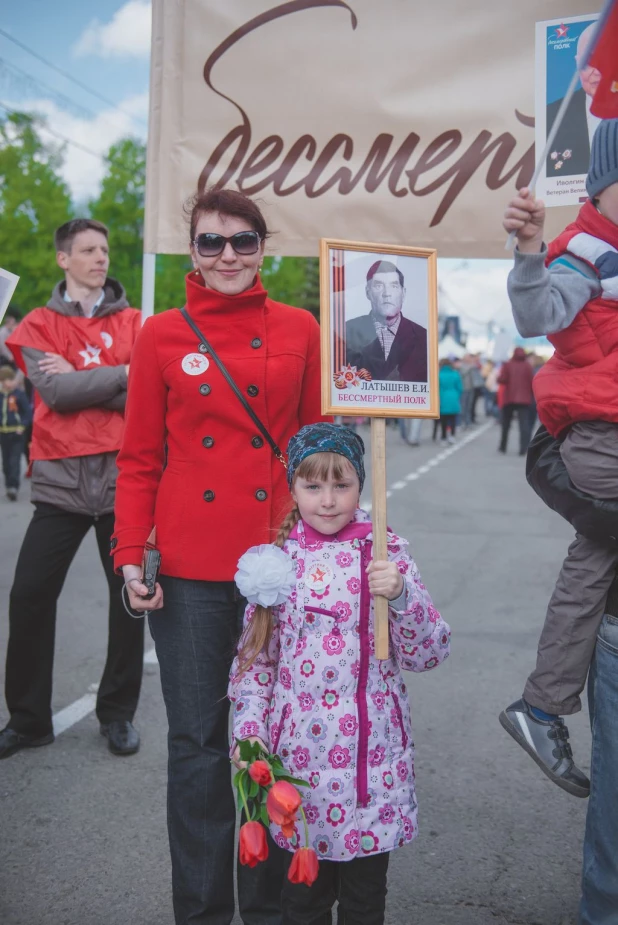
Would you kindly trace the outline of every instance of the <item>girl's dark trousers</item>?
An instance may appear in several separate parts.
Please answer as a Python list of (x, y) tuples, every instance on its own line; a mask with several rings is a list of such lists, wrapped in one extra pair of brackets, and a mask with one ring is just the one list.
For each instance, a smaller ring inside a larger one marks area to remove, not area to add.
[[(337, 925), (383, 925), (384, 921), (389, 852), (359, 857), (347, 862), (320, 860), (318, 877), (311, 887), (301, 884), (293, 884), (286, 878), (283, 885), (282, 899), (283, 925), (333, 925), (332, 908), (337, 901)], [(286, 851), (285, 866), (287, 871), (294, 855)]]

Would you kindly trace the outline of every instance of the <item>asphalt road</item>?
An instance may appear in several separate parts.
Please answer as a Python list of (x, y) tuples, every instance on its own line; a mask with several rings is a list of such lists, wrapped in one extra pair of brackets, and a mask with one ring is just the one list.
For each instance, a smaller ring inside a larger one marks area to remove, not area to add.
[[(389, 523), (409, 539), (424, 580), (453, 631), (451, 659), (436, 672), (408, 677), (417, 750), (416, 771), (420, 810), (420, 838), (392, 855), (389, 877), (387, 925), (576, 925), (581, 852), (586, 804), (553, 786), (498, 725), (497, 713), (519, 695), (533, 660), (544, 611), (571, 534), (570, 528), (540, 503), (525, 484), (522, 461), (513, 451), (504, 458), (497, 453), (497, 428), (492, 424), (464, 434), (456, 451), (427, 466), (443, 449), (429, 440), (431, 423), (425, 422), (421, 448), (404, 446), (394, 428), (389, 428)], [(12, 925), (172, 925), (170, 874), (165, 821), (166, 725), (156, 664), (146, 664), (142, 698), (136, 721), (143, 739), (139, 754), (123, 760), (110, 755), (92, 713), (62, 733), (51, 747), (20, 753), (0, 765), (0, 924)], [(88, 536), (73, 566), (59, 604), (53, 712), (57, 713), (84, 696), (99, 679), (104, 660), (106, 588), (92, 535)], [(16, 505), (0, 499), (0, 652), (6, 648), (8, 593), (19, 545), (30, 515), (27, 487)], [(587, 770), (590, 739), (585, 711), (568, 722), (579, 765)], [(0, 706), (0, 729), (7, 717), (3, 702)]]

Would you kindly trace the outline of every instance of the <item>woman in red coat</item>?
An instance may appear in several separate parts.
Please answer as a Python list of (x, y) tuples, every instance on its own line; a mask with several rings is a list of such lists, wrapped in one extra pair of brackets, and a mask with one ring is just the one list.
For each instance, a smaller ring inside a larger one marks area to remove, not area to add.
[[(147, 612), (158, 658), (169, 725), (168, 825), (171, 848), (174, 908), (177, 925), (226, 925), (234, 916), (233, 869), (235, 810), (230, 780), (227, 683), (244, 608), (233, 581), (237, 560), (249, 546), (271, 542), (289, 503), (285, 469), (208, 353), (200, 351), (200, 340), (176, 308), (147, 320), (138, 338), (131, 359), (124, 442), (118, 458), (115, 535), (112, 542), (116, 569), (122, 568), (132, 607)], [(268, 228), (257, 205), (235, 190), (211, 191), (197, 198), (190, 219), (190, 251), (195, 269), (186, 279), (187, 310), (191, 318), (210, 343), (255, 413), (281, 449), (301, 426), (321, 419), (319, 329), (311, 313), (269, 300), (259, 278)], [(239, 909), (245, 925), (281, 925), (279, 901), (282, 873), (274, 849), (269, 863), (239, 870)], [(153, 600), (143, 600), (147, 590), (140, 581), (143, 547), (154, 526), (162, 559), (160, 585)]]

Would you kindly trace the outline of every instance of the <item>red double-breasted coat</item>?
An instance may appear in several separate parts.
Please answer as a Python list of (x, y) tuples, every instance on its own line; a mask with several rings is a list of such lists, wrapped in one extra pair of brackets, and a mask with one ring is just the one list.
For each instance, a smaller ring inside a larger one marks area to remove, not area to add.
[[(176, 308), (148, 319), (138, 337), (131, 359), (123, 445), (118, 457), (115, 534), (112, 542), (116, 567), (140, 563), (144, 545), (153, 526), (157, 527), (157, 544), (162, 556), (161, 574), (182, 578), (217, 581), (232, 581), (238, 558), (252, 545), (271, 542), (291, 503), (284, 469), (211, 359), (199, 352), (199, 340)], [(232, 297), (206, 288), (195, 272), (187, 276), (187, 310), (208, 339), (240, 389), (277, 444), (285, 451), (288, 441), (301, 426), (323, 419), (320, 409), (320, 357), (318, 324), (309, 312), (270, 300), (258, 279), (251, 289)]]

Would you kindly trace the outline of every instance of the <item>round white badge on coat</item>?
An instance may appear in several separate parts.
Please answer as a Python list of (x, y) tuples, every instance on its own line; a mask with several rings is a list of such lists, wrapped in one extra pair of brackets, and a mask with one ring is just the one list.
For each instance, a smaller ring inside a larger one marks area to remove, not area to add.
[(205, 356), (199, 353), (192, 353), (185, 356), (182, 361), (182, 370), (187, 374), (191, 376), (195, 376), (203, 374), (209, 367), (209, 361)]
[(327, 589), (333, 579), (334, 574), (331, 568), (327, 565), (323, 563), (315, 564), (309, 571), (305, 583), (308, 588), (316, 593), (321, 594)]

